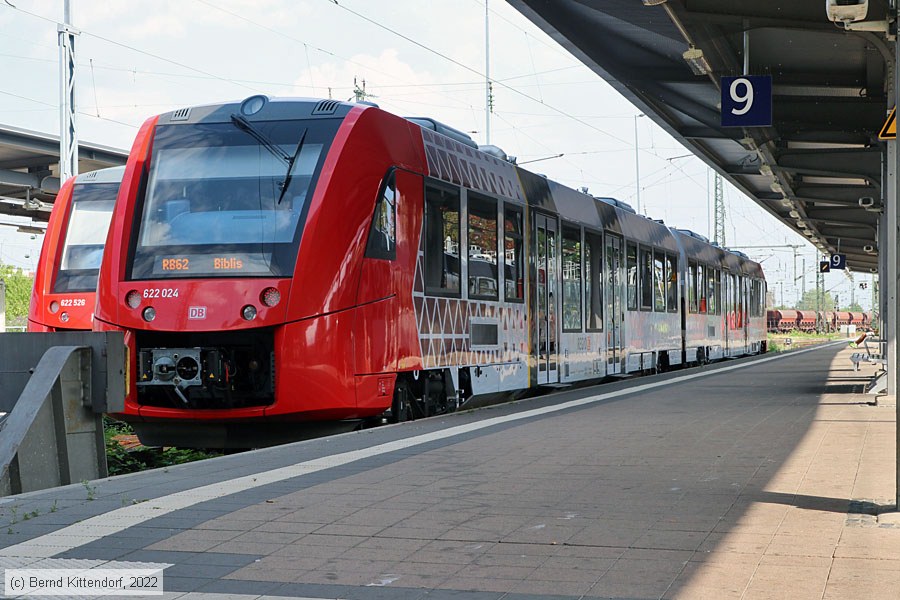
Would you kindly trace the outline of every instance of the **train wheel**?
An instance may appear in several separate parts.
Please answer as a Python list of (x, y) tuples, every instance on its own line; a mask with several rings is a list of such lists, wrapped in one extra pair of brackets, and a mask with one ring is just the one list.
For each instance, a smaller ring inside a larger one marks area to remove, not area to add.
[(388, 422), (395, 423), (412, 420), (414, 419), (414, 410), (411, 403), (416, 402), (412, 395), (409, 384), (403, 380), (398, 380), (395, 388)]

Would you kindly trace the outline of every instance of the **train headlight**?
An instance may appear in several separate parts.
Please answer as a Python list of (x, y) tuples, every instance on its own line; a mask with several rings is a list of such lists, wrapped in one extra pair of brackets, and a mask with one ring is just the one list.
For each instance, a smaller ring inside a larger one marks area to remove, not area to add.
[(59, 317), (61, 322), (65, 323), (69, 321), (69, 316), (67, 312), (62, 312)]
[(251, 321), (256, 318), (257, 314), (257, 309), (252, 305), (247, 305), (242, 308), (241, 313), (242, 317), (247, 321)]
[(141, 302), (141, 294), (136, 290), (130, 290), (127, 294), (125, 299), (126, 303), (130, 308), (135, 309), (139, 307)]
[(148, 307), (143, 310), (142, 315), (143, 319), (147, 322), (152, 322), (156, 317), (156, 310), (152, 307)]
[(55, 300), (50, 302), (49, 308), (50, 312), (54, 314), (58, 312), (60, 307), (59, 303)]
[(246, 99), (241, 103), (240, 110), (243, 115), (248, 116), (258, 113), (264, 107), (268, 100), (267, 96), (263, 95), (255, 95)]
[(263, 304), (268, 307), (274, 307), (280, 302), (281, 296), (280, 292), (276, 288), (272, 287), (267, 287), (269, 288), (264, 289), (260, 296), (260, 299)]

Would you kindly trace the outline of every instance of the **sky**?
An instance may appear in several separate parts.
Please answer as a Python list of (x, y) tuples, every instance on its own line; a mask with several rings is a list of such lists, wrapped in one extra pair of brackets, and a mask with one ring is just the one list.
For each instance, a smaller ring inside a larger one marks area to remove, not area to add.
[[(477, 143), (487, 143), (485, 19), (489, 29), (489, 72), (494, 85), (489, 140), (530, 169), (574, 188), (587, 187), (593, 195), (615, 197), (636, 206), (639, 171), (641, 213), (711, 237), (711, 203), (712, 175), (708, 167), (517, 11), (501, 0), (147, 0), (71, 0), (73, 25), (81, 31), (76, 42), (76, 104), (80, 140), (129, 150), (139, 125), (148, 117), (186, 106), (242, 99), (255, 94), (349, 99), (364, 85), (368, 100), (400, 116), (427, 116), (469, 133)], [(63, 18), (63, 0), (0, 0), (0, 124), (57, 135), (59, 126), (57, 22)], [(762, 262), (775, 302), (792, 304), (801, 293), (804, 258), (807, 289), (814, 288), (818, 251), (725, 181), (726, 244)], [(33, 270), (41, 240), (0, 225), (0, 261)], [(842, 272), (825, 275), (825, 288), (848, 304), (851, 284)], [(855, 275), (855, 298), (866, 310), (872, 304), (871, 276)]]

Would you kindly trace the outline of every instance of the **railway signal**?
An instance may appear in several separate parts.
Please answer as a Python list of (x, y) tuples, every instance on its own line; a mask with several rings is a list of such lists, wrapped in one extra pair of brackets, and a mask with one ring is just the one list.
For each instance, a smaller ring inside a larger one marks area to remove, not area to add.
[(826, 260), (827, 261), (820, 261), (819, 264), (819, 273), (829, 273), (831, 269), (831, 262)]

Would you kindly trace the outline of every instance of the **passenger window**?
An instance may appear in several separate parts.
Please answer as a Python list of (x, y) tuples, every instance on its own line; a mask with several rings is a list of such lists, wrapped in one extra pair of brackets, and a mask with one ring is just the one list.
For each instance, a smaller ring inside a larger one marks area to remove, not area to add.
[(584, 269), (585, 283), (585, 298), (586, 330), (591, 331), (603, 331), (603, 302), (602, 239), (600, 235), (586, 232), (584, 249), (585, 253)]
[(460, 296), (460, 190), (428, 185), (425, 194), (425, 240), (424, 249), (426, 294), (447, 295)]
[(582, 320), (581, 300), (582, 288), (582, 282), (581, 231), (576, 228), (564, 227), (562, 239), (563, 299), (563, 331), (581, 332)]
[(497, 205), (495, 200), (470, 192), (468, 206), (468, 293), (470, 298), (497, 300), (499, 296), (499, 284), (497, 264), (498, 246)]
[(653, 255), (650, 249), (640, 248), (640, 277), (641, 299), (641, 310), (652, 310), (653, 306)]
[(630, 310), (638, 310), (638, 276), (637, 245), (629, 241), (626, 245), (626, 265), (627, 273), (626, 277), (627, 289), (627, 308)]
[(690, 313), (698, 313), (697, 281), (697, 265), (693, 263), (689, 263), (688, 286), (688, 309)]
[(717, 269), (711, 273), (711, 283), (709, 305), (709, 313), (718, 315), (722, 314), (722, 310), (721, 301), (722, 297), (721, 290), (722, 285), (721, 276), (721, 271)]
[(668, 312), (678, 312), (677, 276), (677, 260), (674, 255), (668, 254), (666, 256), (666, 304)]
[(654, 310), (658, 312), (666, 312), (666, 297), (665, 293), (666, 279), (664, 255), (656, 250), (653, 255), (653, 271), (654, 293)]
[(387, 175), (376, 203), (366, 248), (365, 256), (371, 258), (394, 260), (396, 256), (396, 194), (395, 174), (392, 169)]
[(709, 279), (712, 275), (711, 271), (706, 267), (701, 264), (697, 266), (698, 272), (698, 312), (701, 314), (707, 314), (707, 311), (710, 294), (708, 292)]
[(504, 270), (505, 282), (505, 297), (507, 301), (524, 301), (524, 273), (523, 250), (523, 215), (522, 211), (515, 209), (510, 205), (506, 205), (505, 212), (505, 225), (504, 256), (505, 266)]

